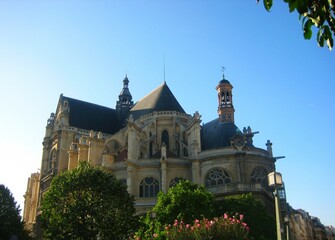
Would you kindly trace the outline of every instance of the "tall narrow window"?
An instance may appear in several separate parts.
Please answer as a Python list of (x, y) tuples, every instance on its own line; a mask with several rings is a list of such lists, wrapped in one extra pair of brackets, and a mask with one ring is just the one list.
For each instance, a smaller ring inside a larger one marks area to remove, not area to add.
[(153, 143), (151, 140), (149, 147), (149, 157), (152, 157), (153, 155)]
[(179, 141), (176, 141), (175, 144), (175, 154), (178, 156), (180, 156), (180, 145)]
[(51, 154), (50, 155), (48, 166), (48, 169), (56, 168), (56, 150), (52, 150)]
[(221, 104), (222, 106), (225, 105), (226, 101), (225, 97), (225, 93), (223, 91), (221, 94)]
[(184, 157), (188, 157), (188, 150), (185, 146), (183, 149), (183, 155)]
[(161, 140), (162, 138), (162, 145), (164, 141), (164, 143), (165, 143), (167, 151), (168, 149), (169, 151), (169, 135), (167, 130), (163, 130)]
[(231, 100), (229, 91), (228, 93), (227, 91), (226, 96), (227, 105), (231, 105)]

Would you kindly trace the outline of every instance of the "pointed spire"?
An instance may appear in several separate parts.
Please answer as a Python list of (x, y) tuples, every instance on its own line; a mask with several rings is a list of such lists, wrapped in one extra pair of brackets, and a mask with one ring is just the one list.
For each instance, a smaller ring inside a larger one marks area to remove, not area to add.
[(119, 99), (116, 104), (116, 108), (119, 112), (120, 111), (124, 112), (125, 110), (129, 110), (133, 104), (132, 97), (131, 93), (130, 92), (128, 87), (129, 81), (127, 75), (127, 73), (123, 81), (123, 87), (119, 95)]

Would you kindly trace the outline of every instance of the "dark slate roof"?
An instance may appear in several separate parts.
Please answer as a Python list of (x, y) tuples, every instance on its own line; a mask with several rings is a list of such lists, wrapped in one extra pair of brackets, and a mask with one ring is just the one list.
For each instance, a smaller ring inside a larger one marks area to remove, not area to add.
[(241, 132), (235, 124), (230, 122), (223, 122), (219, 121), (219, 118), (216, 119), (203, 125), (201, 129), (201, 138), (202, 150), (205, 150), (217, 148), (231, 146), (230, 141), (232, 137)]
[(164, 83), (154, 90), (149, 94), (140, 100), (134, 105), (130, 111), (130, 115), (131, 113), (133, 115), (135, 119), (142, 115), (150, 113), (157, 111), (174, 111), (182, 113), (185, 113), (184, 109), (181, 106), (169, 88), (165, 82)]
[(63, 96), (63, 100), (69, 101), (68, 102), (70, 109), (69, 122), (70, 126), (76, 127), (84, 129), (97, 131), (100, 132), (112, 134), (116, 132), (120, 129), (119, 118), (118, 120), (117, 110), (98, 105)]

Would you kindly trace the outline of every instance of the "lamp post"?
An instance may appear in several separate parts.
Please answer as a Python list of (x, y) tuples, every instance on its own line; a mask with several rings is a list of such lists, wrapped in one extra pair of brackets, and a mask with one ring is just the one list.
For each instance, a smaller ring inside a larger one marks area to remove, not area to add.
[(283, 183), (281, 174), (277, 172), (272, 172), (268, 174), (268, 181), (269, 187), (273, 187), (274, 189), (275, 206), (276, 216), (276, 226), (277, 236), (277, 240), (282, 240), (281, 226), (280, 209), (279, 199), (278, 192), (278, 187), (281, 187)]
[(289, 221), (290, 221), (288, 216), (285, 216), (284, 219), (284, 221), (286, 229), (286, 240), (289, 240), (290, 239), (289, 226)]

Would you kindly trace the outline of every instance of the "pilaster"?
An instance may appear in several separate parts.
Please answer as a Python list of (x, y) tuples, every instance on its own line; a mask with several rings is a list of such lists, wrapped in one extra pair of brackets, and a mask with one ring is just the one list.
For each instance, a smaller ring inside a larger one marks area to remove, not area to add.
[(127, 168), (127, 189), (130, 195), (136, 195), (135, 186), (136, 188), (136, 169), (134, 163), (131, 162), (127, 160), (126, 162)]
[(161, 168), (161, 184), (162, 190), (165, 194), (167, 191), (167, 160), (163, 159), (160, 160)]
[(77, 168), (78, 162), (78, 145), (76, 143), (72, 143), (70, 147), (69, 154), (68, 166), (68, 170), (71, 170), (75, 168), (76, 166)]
[(201, 178), (200, 165), (200, 160), (193, 160), (192, 163), (192, 179), (193, 183), (199, 184), (200, 186), (201, 182)]

